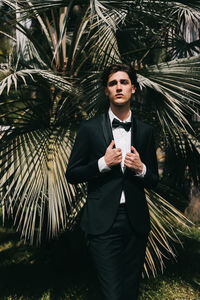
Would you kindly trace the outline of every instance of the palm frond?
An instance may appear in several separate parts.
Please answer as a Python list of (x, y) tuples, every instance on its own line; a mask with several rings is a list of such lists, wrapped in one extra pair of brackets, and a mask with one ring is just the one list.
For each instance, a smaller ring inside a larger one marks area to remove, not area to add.
[[(137, 69), (140, 87), (146, 91), (156, 91), (160, 97), (145, 100), (157, 114), (157, 129), (160, 140), (166, 139), (167, 143), (180, 159), (189, 165), (194, 174), (192, 176), (199, 182), (199, 169), (193, 165), (199, 154), (199, 143), (191, 127), (190, 117), (199, 111), (199, 84), (200, 60), (199, 56), (169, 61), (172, 57), (165, 49), (178, 49), (177, 39), (186, 41), (184, 33), (180, 35), (180, 31), (188, 30), (187, 21), (196, 26), (199, 19), (199, 6), (189, 1), (186, 5), (181, 2), (148, 0), (134, 1), (116, 1), (92, 0), (88, 1), (58, 0), (49, 1), (43, 0), (19, 0), (15, 2), (7, 0), (1, 1), (10, 7), (8, 19), (13, 30), (17, 30), (16, 39), (9, 36), (14, 42), (14, 46), (22, 44), (19, 48), (13, 47), (13, 59), (6, 70), (0, 70), (1, 115), (3, 124), (9, 127), (2, 130), (0, 142), (0, 162), (1, 196), (4, 215), (10, 215), (24, 238), (32, 243), (41, 241), (43, 236), (53, 237), (66, 228), (71, 227), (85, 201), (85, 185), (70, 186), (65, 177), (65, 171), (78, 125), (83, 118), (89, 118), (105, 109), (106, 101), (100, 81), (100, 74), (102, 69), (113, 62), (132, 62), (133, 67)], [(156, 275), (157, 266), (164, 269), (164, 257), (168, 255), (175, 257), (174, 242), (180, 242), (176, 231), (177, 225), (189, 227), (191, 223), (175, 208), (155, 192), (147, 192), (152, 226), (146, 257), (145, 271), (149, 275), (149, 269)], [(78, 5), (81, 12), (80, 17), (74, 19), (73, 10), (74, 5)], [(149, 67), (137, 68), (136, 61)], [(25, 86), (36, 94), (25, 93)], [(180, 53), (184, 53), (184, 45), (180, 44)], [(30, 28), (26, 26), (25, 20), (30, 20)], [(190, 44), (188, 50), (199, 46)], [(15, 107), (11, 112), (6, 108)], [(193, 153), (195, 158), (191, 159)]]
[(180, 187), (184, 186), (188, 180), (194, 183), (198, 188), (200, 181), (200, 145), (199, 140), (197, 137), (190, 134), (184, 134), (180, 136), (177, 136), (175, 140), (169, 137), (169, 145), (165, 147), (166, 154), (167, 156), (165, 160), (164, 166), (165, 174), (169, 174), (168, 184), (176, 189), (180, 189)]
[(180, 2), (174, 5), (171, 11), (171, 15), (177, 19), (176, 27), (175, 25), (169, 32), (169, 36), (167, 42), (168, 51), (169, 55), (173, 58), (178, 57), (187, 57), (199, 54), (200, 49), (199, 38), (199, 32), (200, 10), (200, 6), (197, 2), (196, 4), (191, 2), (188, 4), (184, 4)]
[(189, 1), (186, 3), (181, 3), (181, 1), (177, 1), (179, 2), (173, 2), (169, 5), (171, 5), (171, 14), (174, 15), (178, 16), (178, 21), (180, 22), (184, 21), (183, 22), (189, 21), (190, 22), (194, 22), (194, 20), (197, 20), (197, 22), (200, 18), (200, 6), (198, 2), (196, 3), (193, 1)]
[(35, 81), (34, 76), (35, 75), (40, 76), (45, 79), (48, 83), (52, 84), (56, 87), (63, 91), (67, 92), (70, 94), (74, 93), (78, 95), (78, 91), (77, 88), (73, 88), (72, 84), (70, 81), (70, 79), (68, 80), (55, 74), (51, 71), (49, 71), (38, 69), (23, 69), (25, 70), (11, 71), (5, 71), (0, 72), (0, 77), (4, 76), (0, 84), (0, 93), (1, 95), (6, 87), (7, 91), (7, 95), (9, 93), (12, 85), (14, 84), (15, 89), (17, 89), (18, 83), (19, 80), (22, 79), (24, 84), (27, 85), (27, 82), (26, 77), (31, 78), (31, 80)]
[(59, 232), (67, 227), (69, 220), (74, 217), (74, 211), (78, 212), (81, 206), (84, 191), (81, 186), (77, 189), (82, 192), (82, 197), (76, 198), (77, 191), (75, 187), (66, 183), (65, 173), (70, 153), (73, 140), (73, 134), (61, 128), (52, 130), (38, 130), (19, 135), (15, 138), (14, 130), (4, 145), (4, 136), (1, 140), (1, 168), (3, 171), (1, 174), (1, 187), (4, 192), (2, 199), (4, 209), (9, 214), (14, 216), (15, 223), (21, 231), (22, 236), (33, 243), (36, 237), (39, 243), (41, 239), (42, 228), (46, 226), (49, 238), (54, 237)]
[(198, 114), (199, 104), (199, 93), (200, 89), (199, 85), (200, 65), (200, 56), (184, 59), (180, 59), (152, 66), (146, 68), (144, 72), (142, 70), (138, 77), (140, 86), (147, 86), (155, 90), (164, 96), (160, 98), (160, 103), (157, 101), (155, 108), (156, 108), (158, 116), (164, 132), (168, 131), (169, 133), (173, 135), (172, 127), (176, 131), (177, 127), (179, 132), (183, 131), (187, 132), (186, 125), (189, 129), (190, 124), (186, 117), (186, 114)]
[(6, 87), (7, 89), (7, 95), (9, 92), (12, 84), (13, 85), (14, 83), (15, 89), (17, 89), (17, 85), (19, 78), (22, 79), (24, 84), (26, 85), (26, 77), (29, 76), (33, 81), (33, 77), (32, 74), (35, 73), (34, 70), (28, 70), (24, 69), (26, 70), (22, 70), (15, 72), (9, 72), (8, 74), (8, 71), (4, 72), (1, 72), (1, 77), (5, 76), (3, 80), (1, 81), (0, 86), (0, 96)]
[[(145, 265), (144, 265), (147, 276), (149, 276), (149, 268), (154, 276), (156, 277), (158, 264), (162, 272), (165, 265), (164, 260), (167, 256), (175, 258), (176, 254), (175, 250), (173, 247), (173, 243), (181, 243), (179, 236), (177, 234), (181, 232), (181, 228), (185, 228), (189, 229), (192, 224), (193, 223), (189, 220), (179, 211), (156, 192), (146, 190), (147, 201), (149, 206), (150, 215), (151, 221), (151, 229), (148, 241), (147, 251), (146, 252)], [(154, 257), (157, 257), (157, 260), (155, 261)]]
[(30, 13), (35, 13), (36, 9), (38, 12), (41, 11), (48, 10), (54, 8), (60, 7), (63, 6), (67, 6), (69, 1), (59, 0), (54, 0), (50, 2), (48, 1), (43, 1), (39, 0), (35, 1), (31, 1), (27, 0), (28, 1), (21, 0), (17, 1), (17, 10), (16, 7), (16, 3), (13, 3), (13, 1), (7, 0), (2, 0), (3, 3), (11, 8), (15, 10), (15, 12), (20, 13), (22, 17), (22, 19), (30, 16)]

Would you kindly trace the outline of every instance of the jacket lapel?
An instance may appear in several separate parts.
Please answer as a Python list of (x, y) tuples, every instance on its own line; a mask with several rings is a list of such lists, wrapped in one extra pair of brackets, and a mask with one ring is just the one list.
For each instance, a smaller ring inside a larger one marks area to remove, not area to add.
[[(111, 126), (108, 112), (107, 112), (103, 114), (102, 115), (101, 124), (105, 141), (106, 145), (107, 148), (111, 142), (111, 140), (115, 140), (114, 139)], [(138, 138), (138, 129), (137, 122), (133, 116), (133, 112), (132, 111), (132, 116), (131, 123), (132, 121), (131, 128), (131, 145), (135, 147), (137, 150)], [(119, 170), (121, 173), (121, 169), (120, 164), (113, 169)], [(126, 174), (127, 170), (126, 168), (124, 174)]]
[[(138, 129), (137, 122), (133, 116), (133, 112), (132, 111), (132, 115), (131, 122), (132, 122), (131, 127), (131, 146), (133, 146), (137, 151), (138, 139)], [(126, 168), (124, 174), (128, 174), (130, 171), (132, 175), (132, 173), (134, 173)]]
[[(108, 112), (102, 115), (102, 119), (101, 123), (102, 123), (103, 134), (105, 139), (106, 145), (107, 148), (110, 144), (112, 140), (114, 140), (113, 134)], [(121, 167), (122, 166), (118, 165), (113, 167), (112, 168), (113, 171), (122, 172)], [(114, 147), (115, 149), (115, 144)]]
[(114, 141), (114, 139), (111, 126), (109, 117), (108, 112), (102, 115), (101, 125), (102, 125), (103, 132), (106, 144), (107, 148), (113, 139)]
[(138, 129), (137, 122), (133, 116), (133, 112), (132, 111), (132, 116), (131, 123), (132, 121), (131, 128), (131, 146), (135, 147), (137, 149), (138, 133)]
[[(114, 139), (111, 126), (108, 112), (107, 112), (103, 114), (102, 113), (101, 126), (102, 124), (103, 133), (105, 140), (107, 148), (113, 139), (114, 141)], [(131, 128), (131, 145), (135, 147), (137, 149), (138, 136), (139, 132), (138, 132), (139, 130), (137, 124), (137, 122), (133, 116), (133, 112), (132, 111), (132, 116), (131, 123), (132, 121)]]

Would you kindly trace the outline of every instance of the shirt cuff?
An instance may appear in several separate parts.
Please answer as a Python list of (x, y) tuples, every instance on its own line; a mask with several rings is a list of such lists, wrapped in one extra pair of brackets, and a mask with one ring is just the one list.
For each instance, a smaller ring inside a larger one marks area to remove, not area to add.
[(146, 166), (147, 165), (143, 164), (143, 169), (141, 173), (139, 175), (138, 173), (135, 175), (141, 178), (143, 178), (145, 176), (146, 172)]
[(105, 161), (104, 156), (102, 157), (98, 160), (98, 166), (99, 170), (101, 173), (110, 171), (111, 169), (112, 168), (108, 167)]

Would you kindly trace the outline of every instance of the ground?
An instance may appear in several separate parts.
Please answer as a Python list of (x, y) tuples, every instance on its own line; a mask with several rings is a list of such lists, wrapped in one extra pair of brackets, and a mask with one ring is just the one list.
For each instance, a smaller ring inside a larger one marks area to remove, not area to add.
[[(65, 232), (56, 240), (46, 243), (40, 248), (29, 246), (19, 239), (19, 235), (12, 228), (0, 226), (0, 300), (93, 300), (97, 300), (97, 285), (94, 271), (85, 246), (84, 238), (79, 231), (71, 232)], [(176, 245), (177, 251), (177, 261), (170, 259), (166, 261), (166, 267), (163, 274), (159, 271), (157, 277), (143, 278), (141, 286), (141, 295), (139, 300), (200, 300), (200, 233), (198, 229), (193, 228), (187, 237), (183, 237), (184, 249), (180, 245)]]

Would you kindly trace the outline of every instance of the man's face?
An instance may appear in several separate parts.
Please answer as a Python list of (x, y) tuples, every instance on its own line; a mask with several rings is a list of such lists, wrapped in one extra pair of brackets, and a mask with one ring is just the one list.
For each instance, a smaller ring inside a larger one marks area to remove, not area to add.
[(122, 71), (118, 71), (118, 72), (111, 74), (108, 79), (107, 86), (105, 89), (105, 93), (109, 98), (110, 102), (110, 106), (130, 106), (130, 102), (131, 96), (135, 92), (135, 88), (132, 84), (128, 74), (127, 73)]

